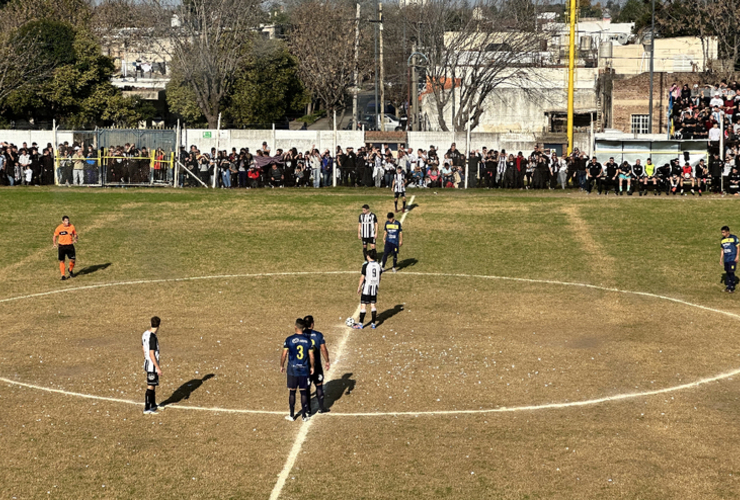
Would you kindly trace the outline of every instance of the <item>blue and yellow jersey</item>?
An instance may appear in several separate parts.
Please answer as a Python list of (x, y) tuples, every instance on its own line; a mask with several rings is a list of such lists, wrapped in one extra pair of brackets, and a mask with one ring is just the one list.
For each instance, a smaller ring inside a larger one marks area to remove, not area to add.
[(738, 250), (738, 246), (740, 243), (740, 239), (736, 236), (732, 234), (725, 238), (723, 237), (721, 241), (721, 246), (723, 250), (724, 258), (724, 262), (734, 262), (737, 257)]
[(286, 338), (283, 347), (288, 350), (288, 356), (287, 375), (294, 376), (310, 376), (310, 363), (309, 352), (312, 346), (312, 341), (307, 335), (299, 334), (295, 334)]
[(393, 244), (397, 246), (399, 245), (400, 234), (402, 230), (401, 223), (395, 219), (393, 222), (389, 221), (386, 221), (384, 229), (387, 233), (386, 238), (386, 243)]

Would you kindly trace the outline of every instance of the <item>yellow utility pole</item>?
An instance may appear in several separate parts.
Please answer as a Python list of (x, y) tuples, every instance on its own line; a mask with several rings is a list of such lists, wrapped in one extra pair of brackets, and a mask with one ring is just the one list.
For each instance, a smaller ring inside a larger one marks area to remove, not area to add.
[(567, 130), (568, 142), (567, 153), (570, 154), (573, 149), (573, 136), (574, 114), (574, 92), (575, 78), (576, 56), (575, 48), (576, 30), (576, 21), (578, 0), (570, 0), (570, 16), (569, 59), (568, 103), (567, 114)]

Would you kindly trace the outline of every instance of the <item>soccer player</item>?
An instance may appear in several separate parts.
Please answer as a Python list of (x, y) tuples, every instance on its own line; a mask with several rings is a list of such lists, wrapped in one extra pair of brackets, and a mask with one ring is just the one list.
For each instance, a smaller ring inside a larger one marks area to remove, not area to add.
[(385, 268), (386, 262), (390, 254), (393, 256), (393, 262), (392, 273), (396, 272), (397, 259), (400, 248), (403, 243), (403, 237), (401, 223), (395, 220), (393, 211), (387, 214), (388, 221), (385, 223), (383, 240), (384, 244), (384, 251), (381, 263), (381, 267)]
[(366, 315), (366, 307), (369, 303), (371, 307), (372, 319), (371, 328), (376, 329), (377, 311), (376, 306), (378, 289), (381, 275), (383, 270), (379, 263), (376, 262), (377, 254), (374, 249), (367, 252), (366, 261), (363, 265), (358, 286), (357, 294), (361, 296), (361, 301), (359, 322), (352, 327), (358, 329), (363, 329), (364, 320)]
[(632, 167), (632, 174), (633, 186), (637, 187), (639, 196), (643, 196), (643, 192), (646, 185), (645, 182), (646, 177), (644, 168), (640, 161), (640, 159), (636, 159), (635, 163)]
[(298, 318), (295, 323), (295, 333), (285, 339), (280, 362), (280, 373), (286, 372), (285, 363), (288, 359), (287, 374), (287, 386), (289, 390), (289, 402), (290, 414), (284, 418), (293, 422), (298, 418), (295, 414), (296, 390), (299, 389), (301, 394), (302, 420), (306, 423), (310, 418), (309, 398), (310, 384), (310, 377), (314, 372), (314, 353), (311, 347), (311, 339), (305, 333), (307, 326), (302, 318)]
[(654, 196), (658, 196), (658, 185), (657, 170), (656, 166), (652, 163), (649, 157), (645, 166), (645, 175), (643, 178), (643, 186), (646, 196), (647, 194), (647, 187), (649, 183), (653, 183), (653, 192)]
[[(330, 368), (330, 360), (324, 336), (321, 332), (314, 330), (314, 320), (313, 316), (309, 315), (303, 318), (306, 328), (306, 333), (311, 341), (311, 348), (314, 354), (314, 372), (311, 376), (311, 382), (316, 386), (316, 394), (319, 406), (318, 413), (326, 413), (331, 411), (324, 406), (325, 395), (323, 387), (324, 377), (324, 369), (328, 372)], [(322, 367), (322, 355), (326, 364)]]
[(681, 195), (685, 195), (684, 190), (684, 185), (689, 183), (690, 180), (691, 186), (691, 191), (692, 197), (695, 193), (694, 187), (695, 185), (695, 180), (693, 174), (693, 169), (689, 162), (685, 162), (685, 164), (682, 168), (681, 187), (680, 191)]
[(625, 182), (628, 195), (632, 196), (631, 185), (632, 169), (628, 162), (625, 160), (619, 168), (618, 179), (619, 190), (617, 194), (621, 196), (623, 193), (623, 186)]
[(363, 246), (363, 257), (366, 257), (368, 248), (367, 248), (369, 244), (371, 249), (375, 249), (375, 245), (378, 228), (378, 221), (376, 215), (369, 210), (369, 206), (366, 204), (362, 206), (362, 212), (359, 217), (358, 230), (358, 237), (361, 241)]
[(405, 193), (406, 181), (405, 176), (403, 172), (403, 168), (399, 166), (394, 177), (393, 183), (395, 212), (398, 213), (398, 198), (401, 197), (403, 204), (403, 212), (407, 211), (406, 210), (406, 198)]
[(68, 278), (65, 274), (65, 258), (69, 258), (69, 279), (75, 276), (73, 272), (76, 257), (74, 244), (78, 242), (78, 235), (74, 226), (70, 224), (69, 216), (63, 215), (62, 222), (56, 229), (53, 236), (53, 248), (58, 248), (58, 258), (62, 282)]
[(706, 189), (706, 185), (709, 172), (707, 167), (705, 164), (704, 159), (701, 159), (695, 168), (694, 177), (695, 178), (699, 196), (702, 197), (702, 191)]
[(145, 405), (144, 414), (154, 414), (159, 408), (156, 403), (155, 390), (159, 383), (159, 377), (162, 373), (159, 363), (160, 352), (157, 334), (161, 321), (159, 317), (156, 316), (151, 318), (150, 325), (152, 326), (142, 334), (142, 346), (144, 357), (144, 369), (147, 375), (147, 389), (145, 395)]
[(734, 293), (736, 282), (735, 272), (740, 254), (740, 240), (737, 236), (730, 234), (730, 230), (728, 226), (722, 226), (721, 231), (722, 236), (721, 243), (721, 255), (720, 262), (724, 267), (726, 274), (725, 282), (726, 286), (725, 292)]

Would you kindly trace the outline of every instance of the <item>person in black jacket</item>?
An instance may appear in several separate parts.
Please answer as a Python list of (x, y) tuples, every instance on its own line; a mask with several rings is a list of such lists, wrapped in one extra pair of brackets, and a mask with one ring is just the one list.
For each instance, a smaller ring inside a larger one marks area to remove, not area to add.
[(598, 194), (601, 195), (602, 191), (602, 183), (600, 182), (603, 172), (603, 168), (601, 164), (597, 161), (597, 157), (595, 155), (588, 164), (586, 171), (587, 175), (586, 186), (586, 190), (589, 195), (592, 191), (595, 184), (598, 190)]
[(711, 184), (712, 192), (717, 193), (721, 192), (721, 181), (723, 166), (717, 154), (714, 154), (710, 160), (709, 165), (709, 174), (711, 177)]

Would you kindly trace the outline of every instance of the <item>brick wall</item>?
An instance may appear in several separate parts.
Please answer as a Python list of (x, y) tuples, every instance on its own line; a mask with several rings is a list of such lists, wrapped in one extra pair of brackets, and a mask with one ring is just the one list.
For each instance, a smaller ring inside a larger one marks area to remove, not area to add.
[[(633, 77), (614, 79), (612, 93), (612, 122), (609, 127), (627, 133), (631, 133), (631, 119), (633, 114), (648, 114), (649, 100), (649, 87), (650, 75), (646, 72)], [(673, 83), (683, 84), (688, 82), (692, 87), (694, 83), (703, 84), (702, 75), (695, 73), (662, 73), (655, 72), (654, 77), (653, 102), (653, 126), (652, 133), (659, 134), (667, 132), (667, 119), (668, 93)]]

